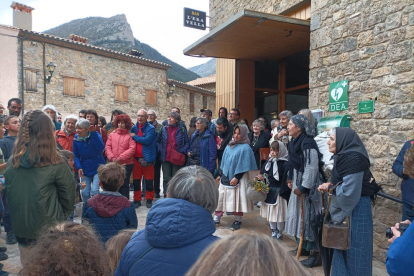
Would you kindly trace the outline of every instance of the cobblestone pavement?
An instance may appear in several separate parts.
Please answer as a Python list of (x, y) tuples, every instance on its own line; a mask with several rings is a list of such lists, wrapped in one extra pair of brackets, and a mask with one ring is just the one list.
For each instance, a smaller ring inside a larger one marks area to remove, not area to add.
[[(254, 211), (244, 215), (242, 223), (242, 228), (236, 231), (231, 230), (229, 229), (234, 219), (232, 216), (223, 216), (220, 227), (219, 225), (214, 235), (221, 237), (224, 237), (228, 235), (258, 235), (262, 234), (266, 235), (270, 235), (271, 231), (266, 220), (260, 217), (259, 210), (256, 206)], [(4, 265), (4, 270), (10, 272), (10, 275), (17, 275), (21, 268), (18, 246), (16, 245), (7, 245), (7, 253), (9, 257), (8, 259), (2, 262)], [(143, 206), (137, 209), (138, 225), (139, 230), (145, 227), (146, 218), (148, 210), (143, 203)], [(374, 265), (373, 274), (375, 276), (387, 276), (388, 274), (384, 264), (377, 261), (373, 261), (373, 267)], [(285, 235), (283, 242), (287, 249), (288, 250), (292, 250), (296, 248), (296, 242), (288, 236)], [(309, 275), (324, 276), (322, 267), (315, 267), (317, 268), (308, 269)], [(2, 228), (1, 238), (4, 243), (6, 235)], [(74, 221), (80, 222), (79, 216)], [(307, 257), (301, 257), (302, 259)]]

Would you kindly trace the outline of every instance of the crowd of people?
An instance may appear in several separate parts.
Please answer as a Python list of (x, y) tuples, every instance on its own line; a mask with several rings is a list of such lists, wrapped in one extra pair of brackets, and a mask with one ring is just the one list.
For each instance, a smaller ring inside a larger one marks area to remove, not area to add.
[[(188, 127), (182, 119), (178, 106), (173, 108), (166, 119), (159, 124), (155, 110), (138, 109), (136, 123), (121, 110), (113, 110), (109, 123), (93, 109), (81, 110), (78, 114), (66, 116), (63, 120), (53, 105), (46, 105), (40, 110), (29, 111), (20, 118), (22, 104), (20, 99), (14, 98), (7, 103), (8, 115), (4, 114), (5, 108), (0, 104), (0, 175), (4, 175), (0, 207), (8, 244), (18, 243), (23, 268), (21, 275), (286, 275), (305, 275), (303, 268), (322, 265), (320, 236), (312, 227), (327, 206), (326, 194), (330, 194), (329, 220), (333, 224), (349, 227), (349, 249), (332, 249), (332, 275), (372, 275), (373, 225), (371, 207), (378, 189), (370, 171), (369, 156), (359, 136), (352, 129), (340, 127), (326, 130), (328, 151), (322, 150), (315, 141), (316, 123), (310, 110), (304, 109), (295, 115), (289, 110), (282, 111), (270, 124), (265, 116), (258, 117), (249, 128), (239, 109), (220, 108), (216, 119), (208, 108), (200, 110), (201, 116), (192, 118)], [(253, 211), (255, 203), (260, 209), (260, 215), (269, 222), (272, 236), (234, 236), (221, 240), (213, 235), (223, 216), (235, 216), (230, 229), (236, 231), (241, 228), (244, 213)], [(262, 202), (254, 202), (249, 195), (248, 189), (253, 179), (267, 182), (268, 190)], [(413, 171), (403, 164), (405, 153), (411, 145), (404, 147), (393, 168), (397, 175), (403, 177), (405, 182), (412, 181)], [(136, 231), (139, 222), (135, 211), (144, 199), (149, 210), (143, 231)], [(279, 243), (284, 233), (297, 239), (298, 249), (289, 252)], [(82, 224), (73, 223), (76, 202), (82, 202)], [(324, 155), (332, 156), (333, 166), (328, 181), (323, 160)], [(403, 220), (413, 218), (411, 206), (405, 206)], [(0, 260), (7, 258), (5, 247), (0, 247)], [(299, 263), (293, 256), (310, 256)], [(4, 271), (0, 271), (0, 276), (9, 275)]]

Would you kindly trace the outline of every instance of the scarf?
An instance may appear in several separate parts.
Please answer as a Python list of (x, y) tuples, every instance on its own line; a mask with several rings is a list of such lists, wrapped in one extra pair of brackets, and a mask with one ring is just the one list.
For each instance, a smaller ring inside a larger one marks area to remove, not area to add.
[(233, 137), (231, 141), (230, 141), (228, 145), (232, 148), (236, 147), (235, 146), (235, 145), (242, 144), (246, 144), (250, 145), (250, 141), (248, 136), (247, 127), (245, 126), (235, 126), (234, 128), (233, 135), (234, 137), (234, 131), (237, 129), (239, 129), (240, 133), (240, 137), (239, 141), (235, 141)]
[(88, 133), (88, 136), (84, 137), (79, 137), (79, 136), (73, 139), (77, 140), (75, 141), (86, 142), (90, 137), (90, 133)]
[(277, 141), (279, 145), (279, 152), (278, 157), (274, 158), (274, 157), (269, 158), (269, 159), (265, 166), (265, 170), (268, 171), (270, 170), (271, 166), (272, 162), (273, 164), (273, 176), (275, 179), (275, 180), (279, 181), (279, 175), (278, 170), (277, 161), (281, 160), (288, 161), (288, 152), (285, 146), (282, 142), (278, 141)]

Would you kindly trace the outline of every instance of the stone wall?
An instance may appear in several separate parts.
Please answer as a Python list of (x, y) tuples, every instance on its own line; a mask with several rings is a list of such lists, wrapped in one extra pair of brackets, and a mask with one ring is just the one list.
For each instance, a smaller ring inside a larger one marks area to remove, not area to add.
[[(47, 104), (52, 104), (64, 115), (73, 113), (77, 114), (79, 110), (91, 108), (97, 110), (99, 115), (109, 118), (112, 110), (120, 109), (127, 113), (135, 121), (137, 111), (142, 108), (147, 109), (154, 109), (157, 113), (159, 121), (165, 119), (173, 106), (178, 106), (182, 111), (182, 117), (187, 123), (193, 115), (189, 113), (189, 89), (177, 89), (174, 95), (167, 97), (169, 89), (167, 82), (167, 71), (143, 65), (71, 49), (49, 44), (46, 44), (46, 64), (52, 62), (57, 66), (50, 82), (47, 86), (46, 100)], [(44, 104), (43, 73), (43, 44), (35, 41), (24, 40), (24, 68), (38, 69), (37, 92), (25, 92), (25, 111), (42, 108)], [(63, 76), (70, 76), (84, 79), (85, 97), (68, 96), (63, 94)], [(128, 102), (115, 101), (115, 88), (113, 82), (128, 86)], [(146, 103), (146, 90), (157, 90), (157, 105), (150, 105)], [(202, 95), (198, 92), (194, 92), (196, 96), (195, 103), (202, 107)], [(215, 97), (210, 95), (209, 100), (215, 102)], [(19, 68), (19, 82), (21, 72)]]
[(227, 1), (219, 0), (210, 0), (210, 22), (211, 30), (218, 26), (222, 23), (229, 19), (231, 16), (244, 9), (252, 10), (256, 11), (276, 14), (280, 14), (294, 6), (302, 2), (307, 2), (309, 1), (297, 0), (225, 0)]
[[(351, 127), (358, 133), (365, 144), (371, 158), (372, 170), (376, 180), (386, 188), (388, 193), (399, 196), (401, 180), (392, 173), (392, 165), (404, 142), (414, 138), (414, 67), (413, 51), (414, 47), (414, 4), (412, 0), (380, 0), (376, 1), (366, 0), (312, 0), (311, 27), (310, 80), (309, 105), (311, 109), (320, 108), (324, 110), (326, 115), (347, 114), (352, 115)], [(401, 220), (401, 205), (380, 198), (373, 210), (374, 222), (374, 257), (385, 262), (388, 245), (385, 236), (385, 229)], [(328, 112), (328, 100), (329, 83), (339, 81), (345, 79), (349, 79), (349, 111), (332, 113)], [(375, 113), (358, 114), (357, 103), (365, 100), (375, 100)]]

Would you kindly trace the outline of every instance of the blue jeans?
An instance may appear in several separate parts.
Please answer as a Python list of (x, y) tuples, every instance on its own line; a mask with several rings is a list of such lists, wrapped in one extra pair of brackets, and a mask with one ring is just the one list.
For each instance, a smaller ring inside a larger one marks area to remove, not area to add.
[(97, 174), (93, 176), (83, 176), (86, 186), (83, 190), (81, 190), (83, 200), (86, 205), (88, 200), (88, 199), (99, 193), (99, 181), (98, 174)]

